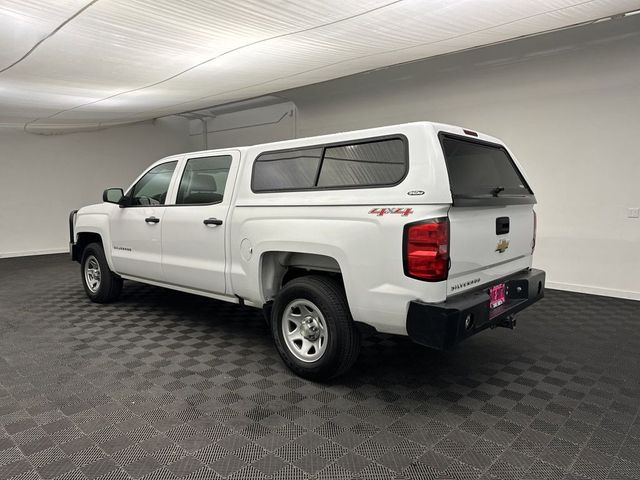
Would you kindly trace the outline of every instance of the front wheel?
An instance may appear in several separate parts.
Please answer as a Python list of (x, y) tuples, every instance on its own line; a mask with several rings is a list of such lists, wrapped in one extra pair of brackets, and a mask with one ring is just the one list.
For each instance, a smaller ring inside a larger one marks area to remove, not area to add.
[(360, 336), (350, 314), (345, 293), (341, 285), (330, 277), (316, 276), (307, 276), (297, 278), (286, 284), (275, 299), (271, 314), (271, 325), (272, 333), (278, 352), (288, 367), (301, 377), (318, 381), (327, 380), (345, 372), (356, 362), (360, 348)]
[(122, 278), (118, 276), (110, 270), (104, 252), (103, 247), (98, 243), (92, 243), (87, 245), (83, 252), (81, 264), (82, 280), (85, 292), (92, 301), (98, 303), (108, 303), (114, 301), (119, 297), (123, 283)]

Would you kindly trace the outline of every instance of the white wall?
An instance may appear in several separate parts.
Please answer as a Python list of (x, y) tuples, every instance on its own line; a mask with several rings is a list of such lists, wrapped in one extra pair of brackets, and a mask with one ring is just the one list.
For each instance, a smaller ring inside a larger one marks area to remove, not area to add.
[(152, 162), (164, 156), (190, 150), (187, 120), (174, 118), (130, 126), (113, 128), (100, 131), (49, 136), (30, 134), (14, 130), (0, 130), (0, 257), (59, 252), (68, 250), (68, 213), (86, 204), (101, 202), (102, 191), (109, 187), (125, 187)]
[[(525, 167), (538, 199), (539, 229), (535, 265), (548, 271), (549, 287), (640, 299), (640, 219), (626, 219), (627, 207), (640, 207), (640, 151), (635, 140), (640, 132), (640, 15), (619, 20), (610, 21), (422, 61), (278, 93), (282, 97), (292, 100), (298, 108), (297, 137), (417, 120), (430, 120), (461, 125), (497, 136), (508, 143)], [(247, 144), (283, 138), (254, 130), (234, 134), (233, 144)]]
[[(640, 15), (408, 64), (278, 93), (294, 102), (298, 111), (278, 124), (241, 128), (273, 116), (260, 109), (219, 117), (208, 125), (210, 130), (226, 130), (209, 134), (209, 148), (262, 142), (423, 119), (453, 123), (495, 135), (508, 143), (526, 168), (539, 201), (539, 233), (535, 264), (547, 271), (550, 287), (640, 299), (640, 219), (626, 219), (627, 207), (640, 207), (640, 154), (634, 138), (640, 133)], [(160, 122), (155, 126), (148, 125), (55, 137), (0, 132), (0, 255), (64, 249), (67, 241), (66, 216), (70, 209), (99, 200), (103, 187), (125, 185), (151, 161), (174, 152), (202, 149), (201, 137), (188, 135), (182, 125)]]
[(497, 136), (509, 144), (526, 169), (538, 199), (539, 231), (535, 264), (547, 271), (550, 287), (640, 299), (640, 219), (626, 219), (627, 207), (640, 207), (640, 150), (637, 139), (640, 134), (640, 15), (414, 63), (281, 93), (298, 107), (298, 135), (303, 136), (422, 119), (462, 125)]
[[(208, 148), (223, 148), (235, 146), (243, 146), (287, 139), (294, 138), (296, 134), (296, 112), (295, 105), (287, 100), (283, 102), (259, 107), (221, 114), (207, 120), (207, 136)], [(190, 136), (193, 150), (203, 149), (204, 140), (202, 136), (203, 126), (201, 120), (191, 120), (190, 125)]]

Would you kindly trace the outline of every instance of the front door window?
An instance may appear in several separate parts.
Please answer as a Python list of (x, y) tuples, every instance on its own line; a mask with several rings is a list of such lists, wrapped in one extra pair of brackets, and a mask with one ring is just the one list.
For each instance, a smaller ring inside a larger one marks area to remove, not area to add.
[(130, 196), (132, 206), (147, 206), (164, 205), (172, 176), (178, 161), (173, 161), (158, 165), (147, 172), (133, 187)]

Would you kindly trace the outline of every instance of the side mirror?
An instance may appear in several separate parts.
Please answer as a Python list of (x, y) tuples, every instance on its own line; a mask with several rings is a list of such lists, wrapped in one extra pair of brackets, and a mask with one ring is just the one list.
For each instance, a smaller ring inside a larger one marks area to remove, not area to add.
[(104, 190), (102, 198), (103, 202), (118, 204), (120, 204), (124, 196), (124, 191), (120, 188), (110, 188), (105, 190)]

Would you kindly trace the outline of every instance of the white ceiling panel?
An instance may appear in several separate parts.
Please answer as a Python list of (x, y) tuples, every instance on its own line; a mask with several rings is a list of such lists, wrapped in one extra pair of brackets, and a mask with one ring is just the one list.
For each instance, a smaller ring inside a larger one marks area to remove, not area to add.
[(0, 125), (19, 125), (28, 129), (81, 127), (130, 122), (240, 100), (381, 67), (494, 43), (640, 9), (640, 0), (362, 0), (346, 2), (339, 0), (234, 0), (177, 2), (170, 0), (2, 0), (0, 10)]

